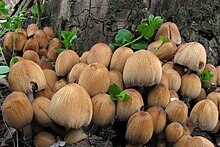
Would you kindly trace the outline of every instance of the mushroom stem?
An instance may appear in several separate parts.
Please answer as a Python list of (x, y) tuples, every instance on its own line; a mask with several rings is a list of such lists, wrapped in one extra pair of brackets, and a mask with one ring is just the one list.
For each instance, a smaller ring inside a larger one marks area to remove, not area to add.
[(67, 133), (63, 130), (59, 128), (52, 122), (50, 125), (50, 127), (54, 132), (60, 136), (65, 136), (66, 134)]
[(193, 123), (189, 120), (188, 120), (186, 125), (188, 128), (190, 132), (190, 135), (197, 126), (198, 128), (198, 125)]
[(33, 93), (30, 93), (29, 92), (28, 97), (31, 103), (34, 99)]
[(23, 128), (23, 138), (25, 142), (25, 143), (29, 144), (32, 140), (32, 128), (31, 124), (29, 124), (24, 127)]

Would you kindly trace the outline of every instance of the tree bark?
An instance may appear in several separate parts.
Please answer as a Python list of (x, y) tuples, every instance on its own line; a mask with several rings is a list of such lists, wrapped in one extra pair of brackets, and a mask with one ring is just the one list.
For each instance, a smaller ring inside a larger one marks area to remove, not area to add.
[(49, 16), (49, 20), (46, 25), (51, 25), (55, 30), (57, 34), (62, 30), (76, 31), (78, 36), (77, 42), (74, 47), (76, 51), (80, 54), (85, 51), (90, 49), (92, 45), (98, 42), (104, 42), (109, 43), (113, 42), (113, 37), (119, 29), (126, 28), (134, 32), (138, 24), (150, 14), (159, 15), (163, 17), (167, 21), (175, 22), (181, 31), (182, 37), (185, 42), (197, 41), (203, 44), (207, 50), (208, 62), (218, 66), (220, 59), (220, 1), (218, 0), (177, 0), (136, 0), (138, 1), (130, 0), (46, 0), (45, 3), (46, 11), (46, 15)]

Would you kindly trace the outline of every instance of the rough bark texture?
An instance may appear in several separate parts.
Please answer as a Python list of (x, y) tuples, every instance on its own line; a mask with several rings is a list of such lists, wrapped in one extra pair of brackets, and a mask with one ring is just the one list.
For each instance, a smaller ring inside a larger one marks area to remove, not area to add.
[(103, 42), (110, 43), (113, 41), (113, 37), (119, 28), (127, 28), (133, 31), (135, 31), (137, 25), (150, 14), (160, 15), (167, 21), (171, 21), (176, 23), (180, 29), (183, 38), (186, 42), (195, 41), (201, 42), (206, 48), (208, 56), (208, 62), (217, 65), (220, 61), (220, 0), (170, 0), (171, 1), (163, 0), (136, 0), (138, 1), (130, 0), (46, 0), (45, 4), (46, 10), (46, 15), (50, 17), (48, 24), (53, 26), (57, 33), (61, 30), (77, 31), (78, 39), (75, 48), (80, 54), (84, 51), (90, 49), (92, 45), (98, 42)]

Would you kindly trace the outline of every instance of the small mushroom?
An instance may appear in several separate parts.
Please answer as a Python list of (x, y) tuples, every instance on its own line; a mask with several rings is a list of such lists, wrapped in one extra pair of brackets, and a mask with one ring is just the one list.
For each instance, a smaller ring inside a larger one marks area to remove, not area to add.
[(39, 49), (38, 53), (40, 57), (44, 57), (42, 56), (47, 57), (48, 50), (46, 48), (43, 48)]
[(118, 47), (120, 48), (116, 49), (112, 56), (111, 62), (110, 65), (110, 69), (113, 70), (117, 70), (122, 73), (126, 62), (129, 57), (133, 54), (133, 50), (127, 47)]
[(38, 63), (42, 70), (43, 69), (54, 69), (54, 68), (51, 63), (47, 58), (43, 57), (42, 56)]
[(214, 92), (209, 93), (206, 98), (210, 100), (215, 104), (218, 109), (219, 113), (220, 111), (220, 92), (218, 92), (214, 91)]
[(165, 71), (168, 77), (169, 83), (169, 90), (173, 90), (177, 92), (180, 88), (181, 84), (181, 78), (177, 71), (173, 69), (168, 69)]
[(53, 27), (44, 27), (43, 30), (47, 35), (47, 39), (50, 40), (54, 38), (55, 36), (55, 34), (52, 28)]
[[(186, 147), (190, 145), (190, 146), (192, 145), (188, 143), (189, 141), (192, 137), (193, 136), (188, 135), (183, 135), (174, 145), (174, 147)], [(196, 147), (195, 145), (194, 147)], [(198, 145), (198, 147), (199, 147), (199, 146)]]
[(160, 82), (162, 85), (163, 83), (165, 87), (169, 88), (169, 81), (168, 76), (165, 71), (162, 71), (162, 76)]
[(38, 27), (36, 24), (30, 24), (29, 26), (28, 24), (27, 33), (28, 38), (29, 37), (34, 36), (35, 32), (40, 29)]
[(201, 88), (201, 90), (199, 96), (194, 100), (197, 102), (201, 100), (206, 99), (206, 92), (204, 88)]
[(66, 143), (66, 144), (70, 145), (80, 141), (86, 138), (87, 138), (87, 136), (83, 131), (81, 128), (79, 129), (71, 129), (65, 137), (64, 140)]
[(172, 90), (170, 90), (170, 99), (175, 98), (179, 100), (179, 96), (176, 91)]
[(34, 97), (41, 97), (41, 96), (45, 97), (49, 99), (51, 99), (54, 94), (51, 88), (47, 85), (45, 85), (47, 86), (43, 89), (35, 93), (34, 92)]
[(123, 74), (123, 79), (125, 86), (125, 87), (134, 86), (151, 86), (160, 82), (162, 75), (162, 68), (159, 60), (152, 52), (145, 50), (139, 50), (131, 55), (127, 60), (124, 67)]
[(70, 71), (68, 75), (68, 79), (67, 77), (68, 80), (68, 83), (72, 83), (80, 81), (79, 80), (80, 75), (82, 71), (87, 65), (86, 63), (77, 63), (77, 64), (73, 66), (73, 67)]
[(122, 75), (119, 71), (115, 70), (110, 70), (109, 72), (110, 78), (111, 80), (109, 81), (111, 81), (110, 84), (111, 85), (115, 83), (116, 84), (120, 87), (121, 90), (125, 89), (124, 88), (123, 83), (123, 79)]
[(31, 50), (28, 50), (24, 52), (23, 57), (24, 59), (34, 61), (32, 62), (38, 63), (39, 61), (39, 56), (35, 51)]
[(99, 63), (103, 65), (107, 68), (108, 68), (111, 58), (112, 54), (111, 48), (106, 44), (104, 43), (98, 43), (94, 45), (93, 45), (88, 54), (87, 58), (87, 62), (88, 64), (95, 63)]
[(44, 48), (42, 47), (46, 48), (48, 45), (47, 34), (42, 30), (37, 30), (34, 35), (34, 39), (36, 39), (38, 41), (39, 45), (40, 48)]
[(184, 67), (180, 65), (176, 64), (172, 61), (168, 61), (170, 62), (166, 62), (162, 67), (163, 71), (166, 71), (168, 69), (173, 69), (177, 71), (181, 77), (184, 75)]
[(110, 76), (107, 69), (104, 65), (97, 63), (92, 63), (94, 64), (90, 64), (84, 68), (81, 73), (79, 79), (79, 85), (86, 89), (90, 96), (93, 96), (99, 93), (105, 93), (107, 92), (110, 85)]
[(51, 146), (56, 143), (56, 140), (54, 136), (50, 133), (45, 131), (42, 131), (38, 133), (34, 138), (34, 145), (37, 147), (47, 147)]
[[(13, 57), (18, 59), (18, 61), (25, 60), (23, 58), (19, 56), (18, 56)], [(12, 60), (14, 59), (12, 58), (11, 58), (10, 62), (10, 66), (11, 68), (13, 64), (14, 64)]]
[(53, 48), (57, 49), (61, 48), (62, 44), (61, 45), (61, 40), (58, 38), (53, 38), (53, 39), (49, 41), (48, 48), (48, 50), (55, 49)]
[(50, 69), (43, 69), (43, 72), (46, 79), (46, 84), (52, 89), (57, 81), (58, 81), (58, 78), (55, 71)]
[(37, 54), (39, 50), (39, 45), (36, 39), (32, 38), (31, 38), (29, 39), (25, 42), (25, 45), (23, 51), (24, 52), (28, 50), (32, 50), (36, 52)]
[(82, 63), (86, 63), (87, 65), (87, 59), (89, 52), (90, 51), (85, 51), (87, 52), (84, 52), (80, 58), (80, 62)]
[(61, 52), (58, 56), (55, 63), (55, 70), (57, 75), (60, 76), (64, 76), (68, 74), (74, 65), (80, 62), (79, 57), (73, 50), (65, 50)]
[(152, 119), (149, 113), (148, 112), (140, 111), (138, 112), (137, 112), (130, 117), (127, 124), (127, 128), (125, 136), (126, 140), (130, 143), (136, 145), (143, 145), (147, 143), (151, 138), (153, 133), (153, 124)]
[(24, 47), (25, 43), (27, 40), (26, 36), (24, 34), (20, 33), (14, 33), (13, 40), (14, 42), (15, 40), (15, 44), (14, 49), (16, 51), (22, 51), (23, 47)]
[(5, 48), (10, 51), (14, 50), (13, 49), (13, 41), (15, 40), (13, 40), (15, 32), (9, 32), (5, 34), (3, 40), (3, 44), (4, 48)]
[(189, 43), (188, 43), (179, 48), (176, 54), (175, 55), (174, 59), (174, 63), (176, 63), (187, 67), (194, 71), (195, 71), (199, 74), (201, 74), (205, 67), (206, 63), (206, 51), (205, 49), (200, 43), (196, 42), (191, 42)]
[(217, 86), (220, 86), (220, 66), (218, 66), (216, 67), (217, 73)]
[(56, 82), (53, 87), (53, 89), (52, 89), (55, 94), (58, 90), (67, 85), (67, 83), (66, 79), (61, 79), (57, 81)]
[(177, 140), (183, 136), (183, 127), (180, 123), (176, 122), (173, 122), (171, 123), (167, 126), (165, 130), (166, 140), (169, 142), (175, 143)]
[(15, 32), (24, 34), (27, 39), (27, 32), (22, 28), (17, 28), (15, 31)]
[(179, 30), (176, 24), (172, 22), (166, 22), (162, 24), (159, 29), (157, 33), (156, 32), (155, 40), (159, 40), (160, 38), (160, 36), (162, 36), (166, 37), (170, 40), (174, 42), (178, 45), (181, 44), (181, 38)]

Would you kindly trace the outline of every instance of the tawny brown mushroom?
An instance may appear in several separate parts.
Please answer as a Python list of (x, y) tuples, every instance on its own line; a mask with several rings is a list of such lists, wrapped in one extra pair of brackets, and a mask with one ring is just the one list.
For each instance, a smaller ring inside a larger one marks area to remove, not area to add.
[(26, 41), (27, 41), (27, 39), (25, 35), (21, 33), (14, 33), (13, 40), (13, 42), (14, 40), (13, 45), (15, 41), (15, 46), (12, 48), (16, 51), (22, 51)]
[(55, 36), (55, 34), (52, 28), (53, 27), (44, 27), (43, 30), (47, 35), (47, 39), (50, 40), (54, 38)]
[(172, 102), (172, 98), (177, 99), (179, 100), (179, 96), (176, 91), (172, 90), (170, 90), (170, 99)]
[(74, 65), (80, 62), (79, 57), (73, 50), (65, 50), (61, 52), (58, 56), (55, 63), (55, 70), (57, 75), (60, 76), (64, 76), (68, 74)]
[(214, 92), (216, 91), (209, 93), (206, 98), (210, 100), (215, 104), (218, 109), (219, 113), (220, 111), (220, 92)]
[(118, 47), (120, 48), (116, 49), (112, 56), (111, 62), (110, 65), (110, 69), (113, 70), (117, 70), (122, 73), (126, 62), (129, 56), (130, 57), (133, 53), (132, 49), (131, 49), (127, 47)]
[(194, 100), (197, 102), (201, 100), (206, 99), (206, 92), (204, 88), (201, 88), (201, 90), (199, 96)]
[(58, 80), (58, 78), (55, 71), (50, 69), (43, 69), (43, 72), (46, 79), (46, 84), (52, 89), (55, 84)]
[(44, 131), (42, 131), (38, 133), (34, 138), (34, 145), (37, 147), (47, 147), (51, 146), (56, 143), (56, 139), (51, 133)]
[(35, 93), (34, 92), (34, 97), (41, 97), (41, 96), (45, 97), (49, 99), (51, 99), (54, 94), (53, 90), (47, 85), (45, 85), (47, 86), (43, 89)]
[(123, 121), (127, 121), (135, 112), (140, 111), (141, 108), (144, 104), (143, 99), (141, 95), (137, 90), (133, 89), (129, 88), (131, 89), (125, 89), (124, 91), (132, 96), (127, 100), (118, 100), (117, 103), (117, 113), (116, 115), (118, 120)]
[(39, 45), (36, 39), (32, 38), (31, 38), (29, 39), (25, 42), (25, 45), (23, 51), (24, 52), (27, 50), (32, 50), (36, 52), (37, 54), (39, 50)]
[(106, 44), (104, 43), (98, 43), (94, 45), (93, 45), (88, 54), (87, 58), (87, 62), (88, 64), (95, 63), (99, 63), (103, 65), (107, 68), (108, 68), (111, 58), (112, 54), (111, 48)]
[(169, 61), (165, 63), (162, 67), (163, 71), (166, 71), (168, 69), (173, 69), (177, 71), (181, 77), (184, 75), (184, 67), (180, 65), (176, 64), (172, 61)]
[(27, 32), (22, 28), (17, 28), (15, 31), (15, 32), (24, 34), (27, 39)]
[(123, 83), (123, 79), (122, 75), (119, 71), (115, 70), (110, 70), (109, 72), (110, 78), (111, 80), (109, 81), (111, 81), (110, 84), (111, 85), (115, 83), (116, 84), (120, 87), (121, 90), (125, 89), (124, 88)]
[(162, 71), (162, 76), (160, 82), (162, 85), (163, 83), (165, 87), (169, 88), (169, 81), (168, 76), (165, 71)]
[(162, 73), (162, 68), (159, 60), (152, 52), (145, 50), (140, 50), (134, 53), (128, 58), (124, 67), (123, 74), (123, 79), (125, 86), (125, 87), (134, 86), (150, 86), (159, 83), (161, 79)]
[(86, 63), (87, 65), (87, 59), (89, 52), (90, 51), (87, 51), (83, 53), (80, 58), (80, 62), (82, 63)]
[(44, 57), (42, 56), (47, 57), (48, 50), (46, 48), (43, 48), (39, 49), (38, 53), (40, 57)]
[(110, 85), (110, 76), (107, 69), (104, 65), (97, 63), (92, 63), (94, 64), (90, 64), (83, 70), (82, 71), (79, 78), (79, 85), (86, 89), (90, 96), (93, 96), (99, 93), (105, 93), (107, 92)]
[(195, 71), (199, 74), (201, 74), (205, 67), (206, 63), (206, 51), (205, 49), (200, 43), (196, 42), (192, 42), (188, 43), (179, 48), (174, 58), (174, 63), (178, 63), (179, 64), (187, 67), (194, 71)]
[(166, 22), (162, 24), (159, 29), (157, 33), (156, 32), (155, 40), (159, 40), (160, 38), (160, 36), (162, 36), (166, 37), (170, 40), (174, 42), (178, 45), (181, 44), (181, 38), (179, 30), (176, 24), (172, 22)]
[(42, 47), (46, 48), (48, 45), (47, 34), (42, 30), (37, 30), (34, 35), (34, 39), (36, 39), (38, 41), (39, 45), (40, 48), (44, 48)]
[(68, 82), (68, 83), (72, 83), (80, 81), (79, 80), (79, 78), (82, 71), (87, 65), (86, 63), (77, 63), (77, 64), (73, 66), (73, 67), (70, 71), (67, 78)]
[[(19, 59), (18, 60), (18, 61), (25, 60), (23, 58), (19, 56), (18, 56), (13, 57)], [(10, 61), (10, 66), (11, 68), (14, 63), (12, 60), (14, 59), (12, 58)]]
[(169, 83), (169, 90), (173, 90), (177, 92), (180, 88), (181, 84), (181, 78), (177, 71), (173, 69), (168, 69), (165, 71), (168, 77)]
[(67, 83), (66, 79), (61, 79), (57, 81), (56, 82), (53, 87), (53, 89), (52, 89), (54, 93), (58, 91), (60, 89), (66, 85), (67, 85)]
[(23, 57), (24, 59), (34, 61), (32, 62), (38, 63), (39, 61), (39, 56), (35, 51), (31, 50), (28, 50), (24, 52)]
[(61, 41), (59, 38), (53, 38), (53, 39), (49, 41), (48, 48), (48, 50), (50, 50), (54, 48), (57, 49), (61, 48), (61, 44), (62, 46)]
[(82, 129), (71, 129), (65, 137), (64, 140), (66, 143), (66, 144), (70, 145), (80, 141), (86, 138), (87, 136), (83, 131)]
[(38, 27), (36, 24), (30, 24), (29, 26), (28, 24), (27, 33), (28, 38), (29, 37), (34, 36), (35, 32), (40, 29)]
[(179, 123), (177, 122), (173, 122), (171, 123), (167, 126), (165, 130), (166, 140), (169, 142), (173, 142), (173, 143), (177, 141), (177, 140), (183, 136), (183, 126)]
[(3, 40), (3, 44), (4, 48), (5, 48), (10, 51), (14, 50), (13, 49), (13, 40), (15, 32), (9, 32), (5, 34)]

